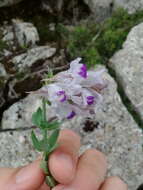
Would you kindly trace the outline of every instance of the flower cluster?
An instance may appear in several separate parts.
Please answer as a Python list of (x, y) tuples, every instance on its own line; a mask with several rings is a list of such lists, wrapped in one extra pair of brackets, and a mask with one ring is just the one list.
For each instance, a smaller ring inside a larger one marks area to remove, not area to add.
[(54, 81), (54, 82), (44, 86), (36, 92), (38, 94), (46, 99), (51, 102), (51, 107), (54, 111), (55, 115), (60, 119), (66, 119), (64, 118), (70, 119), (77, 115), (87, 116), (88, 118), (91, 114), (95, 114), (95, 111), (99, 104), (101, 103), (102, 99), (102, 93), (101, 95), (102, 90), (106, 87), (106, 81), (102, 79), (102, 74), (105, 70), (104, 69), (94, 72), (96, 71), (87, 71), (86, 65), (81, 63), (81, 58), (77, 58), (77, 59), (71, 62), (70, 64), (70, 68), (66, 71), (61, 72), (54, 76), (52, 80)]

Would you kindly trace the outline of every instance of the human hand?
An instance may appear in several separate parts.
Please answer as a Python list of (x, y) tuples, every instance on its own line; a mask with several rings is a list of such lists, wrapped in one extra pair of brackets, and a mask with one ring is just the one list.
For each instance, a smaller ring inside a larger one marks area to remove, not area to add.
[[(59, 183), (53, 190), (116, 190), (127, 190), (127, 185), (121, 180), (117, 177), (110, 177), (105, 179), (107, 168), (107, 164), (105, 156), (100, 152), (94, 149), (87, 150), (86, 152), (79, 157), (78, 154), (80, 146), (80, 137), (76, 134), (70, 130), (62, 130), (60, 134), (59, 141), (59, 146), (51, 155), (49, 159), (49, 167), (51, 172), (53, 176)], [(24, 167), (13, 169), (15, 168), (0, 168), (0, 190), (51, 190), (44, 182), (45, 177), (42, 170), (39, 165), (40, 165), (40, 159)]]

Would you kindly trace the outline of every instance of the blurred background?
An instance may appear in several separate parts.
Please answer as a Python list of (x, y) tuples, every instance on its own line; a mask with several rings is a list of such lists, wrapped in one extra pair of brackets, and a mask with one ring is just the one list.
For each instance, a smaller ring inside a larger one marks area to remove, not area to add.
[(90, 147), (98, 148), (107, 155), (109, 162), (109, 175), (119, 175), (128, 183), (131, 190), (142, 190), (143, 176), (143, 151), (142, 147), (143, 143), (143, 136), (142, 132), (143, 124), (143, 0), (53, 0), (0, 0), (0, 166), (18, 166), (28, 163), (36, 158), (37, 154), (33, 149), (29, 138), (32, 126), (31, 119), (32, 113), (41, 105), (41, 101), (33, 95), (26, 94), (27, 92), (38, 89), (42, 86), (42, 79), (47, 77), (49, 70), (55, 74), (68, 68), (70, 61), (78, 57), (82, 57), (83, 61), (89, 69), (93, 69), (106, 68), (106, 72), (105, 77), (109, 82), (102, 107), (93, 119), (88, 119), (78, 118), (73, 121), (64, 123), (62, 128), (71, 128), (80, 134), (83, 138), (83, 144), (82, 151)]

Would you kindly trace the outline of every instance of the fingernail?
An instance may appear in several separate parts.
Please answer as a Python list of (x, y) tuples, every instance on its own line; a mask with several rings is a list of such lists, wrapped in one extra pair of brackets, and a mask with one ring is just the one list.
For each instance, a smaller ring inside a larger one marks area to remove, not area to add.
[(35, 170), (33, 170), (34, 163), (29, 164), (31, 165), (26, 166), (21, 169), (20, 170), (17, 174), (16, 177), (16, 184), (24, 183), (32, 178), (34, 174)]

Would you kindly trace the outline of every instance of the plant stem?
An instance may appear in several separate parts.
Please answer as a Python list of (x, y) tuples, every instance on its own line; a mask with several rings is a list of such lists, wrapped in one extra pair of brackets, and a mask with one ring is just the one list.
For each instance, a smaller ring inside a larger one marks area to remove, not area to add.
[(47, 185), (51, 188), (55, 187), (57, 184), (56, 180), (54, 179), (49, 170), (48, 165), (48, 161), (49, 155), (48, 154), (44, 154), (43, 157), (42, 161), (41, 162), (40, 166), (43, 170), (46, 176), (45, 181)]
[[(49, 156), (50, 154), (46, 152), (43, 153), (43, 158), (40, 165), (44, 172), (46, 176), (45, 181), (47, 185), (51, 188), (55, 187), (57, 184), (56, 180), (54, 179), (49, 170), (48, 163)], [(46, 114), (46, 102), (44, 98), (42, 100), (43, 116), (43, 121), (45, 122), (47, 121)], [(47, 138), (47, 130), (43, 129), (45, 130), (42, 130), (42, 131), (44, 138)]]
[(43, 120), (46, 121), (46, 102), (44, 98), (42, 100), (42, 104), (44, 115), (44, 116)]

